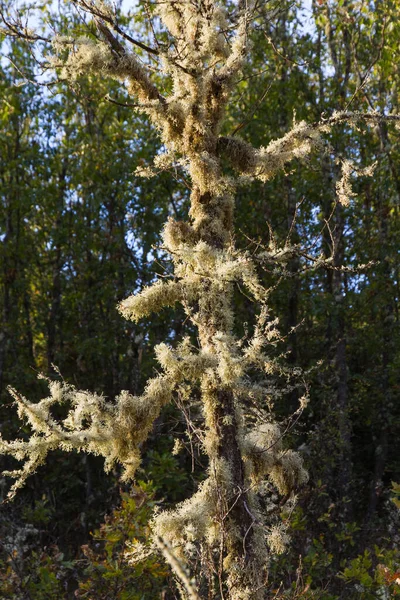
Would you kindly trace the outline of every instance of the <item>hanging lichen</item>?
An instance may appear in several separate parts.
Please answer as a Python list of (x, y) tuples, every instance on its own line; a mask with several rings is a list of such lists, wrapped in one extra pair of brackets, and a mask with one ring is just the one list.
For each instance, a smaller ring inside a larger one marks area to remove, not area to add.
[[(119, 304), (121, 316), (135, 321), (179, 302), (198, 333), (199, 345), (195, 348), (187, 337), (173, 348), (163, 343), (154, 349), (163, 374), (149, 381), (139, 398), (124, 391), (113, 401), (64, 383), (49, 382), (50, 396), (34, 404), (12, 389), (20, 418), (27, 421), (33, 432), (29, 440), (0, 441), (0, 451), (24, 462), (22, 469), (6, 473), (17, 479), (10, 492), (11, 497), (54, 448), (90, 452), (104, 457), (106, 470), (119, 461), (125, 479), (132, 479), (140, 462), (139, 445), (145, 440), (162, 408), (179, 393), (190, 404), (193, 390), (200, 390), (203, 425), (198, 437), (202, 452), (208, 456), (208, 475), (194, 495), (170, 511), (159, 512), (152, 521), (155, 549), (161, 550), (181, 582), (183, 597), (200, 598), (192, 575), (202, 569), (208, 590), (219, 589), (227, 600), (252, 600), (263, 599), (269, 554), (282, 552), (289, 541), (284, 527), (276, 515), (276, 506), (267, 495), (268, 508), (261, 508), (260, 498), (267, 482), (289, 501), (298, 487), (308, 479), (299, 454), (283, 447), (283, 429), (274, 421), (273, 408), (275, 398), (294, 388), (290, 380), (299, 371), (282, 367), (270, 351), (280, 339), (276, 321), (270, 317), (267, 305), (268, 295), (257, 275), (257, 264), (263, 261), (284, 264), (298, 249), (287, 245), (263, 250), (254, 255), (236, 249), (233, 242), (233, 216), (236, 187), (251, 179), (270, 180), (293, 159), (304, 160), (313, 152), (333, 151), (324, 137), (336, 123), (358, 121), (363, 115), (339, 112), (319, 123), (296, 122), (285, 136), (257, 149), (237, 136), (220, 136), (225, 108), (250, 49), (249, 38), (257, 7), (252, 0), (232, 6), (215, 0), (195, 1), (156, 0), (154, 10), (169, 41), (154, 49), (122, 32), (112, 6), (106, 2), (77, 0), (73, 3), (92, 16), (98, 37), (54, 37), (54, 55), (49, 61), (61, 78), (74, 82), (84, 74), (111, 77), (123, 83), (134, 98), (135, 110), (146, 114), (158, 131), (165, 151), (154, 159), (154, 167), (140, 168), (141, 175), (150, 176), (175, 164), (185, 171), (191, 186), (190, 210), (186, 221), (168, 220), (161, 235), (173, 266), (171, 280), (157, 282)], [(234, 336), (233, 286), (243, 287), (259, 309), (253, 337), (239, 340)], [(350, 175), (358, 170), (349, 160), (338, 157), (343, 173), (336, 185), (339, 203), (346, 204), (351, 196)], [(136, 53), (138, 48), (152, 56), (159, 70), (158, 85), (152, 81), (152, 67)], [(52, 407), (59, 402), (69, 407), (68, 415), (61, 422), (52, 418)], [(274, 375), (281, 375), (288, 383), (277, 388)], [(374, 122), (382, 117), (371, 112), (368, 119)], [(301, 397), (299, 411), (307, 404), (307, 397)]]

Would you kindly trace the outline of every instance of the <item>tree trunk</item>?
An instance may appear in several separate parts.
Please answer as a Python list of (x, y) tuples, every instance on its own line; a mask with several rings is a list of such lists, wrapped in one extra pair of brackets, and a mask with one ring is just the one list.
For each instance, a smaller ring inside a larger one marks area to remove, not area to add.
[(61, 283), (61, 271), (63, 264), (63, 259), (60, 235), (62, 224), (62, 214), (64, 206), (64, 199), (66, 187), (67, 160), (64, 160), (59, 175), (59, 182), (57, 208), (57, 214), (53, 234), (53, 241), (55, 246), (52, 271), (51, 302), (49, 316), (47, 322), (47, 367), (49, 372), (51, 369), (51, 365), (55, 363), (56, 345), (57, 325), (60, 319), (62, 286)]
[[(250, 587), (254, 589), (262, 586), (262, 564), (254, 551), (254, 519), (251, 512), (252, 502), (245, 480), (245, 471), (241, 449), (239, 444), (240, 426), (233, 390), (220, 383), (216, 383), (205, 376), (202, 383), (205, 420), (209, 442), (207, 447), (211, 473), (219, 490), (218, 507), (218, 516), (223, 533), (220, 563), (232, 560), (241, 566), (242, 572), (234, 584), (230, 580), (230, 567), (222, 567), (220, 574), (221, 599), (223, 586), (228, 590), (228, 597), (232, 600), (236, 597), (236, 588)], [(215, 283), (211, 283), (205, 289), (201, 299), (196, 324), (198, 328), (201, 349), (210, 352), (216, 352), (216, 334), (231, 334), (231, 325), (228, 316), (233, 307), (233, 291), (232, 286), (224, 290), (223, 297), (218, 298), (218, 291), (211, 288)], [(203, 218), (197, 228), (199, 238), (215, 249), (220, 250), (227, 246), (231, 238), (232, 230), (232, 212), (227, 206), (225, 197), (215, 198), (211, 191), (201, 194), (196, 188), (192, 194), (192, 205), (195, 213), (200, 205)], [(265, 597), (261, 590), (254, 593), (254, 600)], [(229, 474), (229, 486), (224, 479), (226, 470)], [(254, 578), (253, 582), (249, 580), (249, 566)], [(210, 228), (204, 227), (204, 223), (211, 224)], [(217, 222), (221, 227), (215, 228)]]

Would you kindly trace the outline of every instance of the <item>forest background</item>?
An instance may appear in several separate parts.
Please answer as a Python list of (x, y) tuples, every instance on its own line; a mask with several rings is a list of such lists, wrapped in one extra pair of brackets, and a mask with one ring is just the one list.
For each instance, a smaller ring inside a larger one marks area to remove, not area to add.
[[(340, 124), (327, 136), (336, 154), (346, 156), (362, 167), (376, 163), (373, 177), (360, 177), (353, 183), (355, 194), (349, 206), (338, 205), (334, 186), (340, 174), (333, 156), (312, 157), (306, 166), (293, 163), (271, 182), (255, 183), (239, 192), (236, 208), (237, 245), (244, 247), (283, 245), (287, 239), (328, 256), (336, 248), (332, 268), (304, 269), (298, 255), (263, 270), (262, 277), (285, 338), (280, 346), (289, 364), (306, 371), (311, 402), (298, 420), (291, 419), (299, 404), (296, 389), (278, 402), (275, 410), (287, 428), (286, 443), (301, 452), (310, 475), (291, 514), (281, 514), (293, 538), (287, 552), (271, 561), (270, 576), (271, 598), (390, 598), (400, 595), (399, 509), (400, 505), (399, 366), (399, 132), (383, 123), (355, 128)], [(122, 388), (138, 394), (156, 366), (151, 348), (165, 339), (173, 343), (184, 327), (185, 315), (168, 309), (137, 324), (124, 321), (116, 309), (117, 303), (168, 270), (159, 234), (168, 214), (180, 220), (187, 211), (188, 191), (182, 179), (169, 172), (150, 180), (135, 177), (137, 166), (146, 166), (160, 149), (159, 140), (144, 118), (134, 113), (114, 83), (81, 77), (71, 88), (60, 82), (49, 88), (41, 84), (37, 65), (24, 41), (3, 39), (0, 86), (0, 196), (0, 355), (1, 433), (9, 439), (24, 433), (6, 388), (9, 384), (38, 399), (46, 386), (36, 378), (39, 371), (113, 398)], [(26, 600), (73, 598), (137, 600), (175, 597), (174, 581), (165, 565), (151, 557), (135, 568), (125, 563), (121, 552), (128, 541), (148, 539), (148, 521), (155, 506), (166, 507), (189, 496), (202, 476), (200, 458), (191, 454), (183, 417), (171, 406), (163, 412), (143, 449), (144, 457), (135, 487), (120, 484), (118, 469), (105, 476), (102, 458), (55, 452), (12, 502), (2, 505), (0, 515), (0, 598)], [(313, 0), (311, 5), (283, 0), (270, 3), (274, 16), (255, 32), (252, 63), (246, 66), (225, 125), (258, 147), (284, 135), (295, 119), (314, 122), (336, 110), (399, 112), (399, 2), (391, 1)], [(240, 327), (251, 319), (252, 305), (238, 289), (236, 296)], [(134, 14), (137, 28), (146, 37), (145, 11)], [(183, 439), (181, 453), (171, 454), (176, 437)], [(42, 2), (43, 15), (52, 11), (51, 3)], [(1, 492), (4, 500), (9, 482), (1, 480)]]

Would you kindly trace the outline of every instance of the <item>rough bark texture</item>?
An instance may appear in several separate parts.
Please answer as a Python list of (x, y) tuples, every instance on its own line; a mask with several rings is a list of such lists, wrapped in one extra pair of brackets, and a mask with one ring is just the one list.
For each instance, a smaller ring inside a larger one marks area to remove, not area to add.
[[(210, 462), (210, 473), (214, 474), (218, 488), (217, 517), (220, 521), (222, 541), (220, 560), (223, 566), (226, 556), (234, 557), (242, 572), (232, 583), (229, 579), (231, 568), (231, 561), (220, 574), (223, 586), (227, 589), (228, 597), (233, 599), (244, 588), (253, 589), (254, 599), (264, 597), (263, 592), (255, 591), (262, 586), (262, 578), (263, 566), (261, 558), (256, 556), (254, 546), (254, 518), (250, 510), (252, 503), (248, 493), (249, 483), (246, 479), (242, 451), (239, 440), (241, 434), (233, 390), (220, 382), (218, 386), (207, 390), (208, 399), (203, 400), (213, 406), (206, 422), (210, 438), (216, 440), (208, 457)], [(223, 195), (220, 199), (209, 192), (202, 193), (195, 189), (192, 195), (191, 213), (202, 212), (202, 219), (198, 227), (194, 227), (197, 239), (206, 243), (217, 250), (223, 250), (229, 243), (232, 236), (233, 211)], [(201, 349), (215, 353), (215, 339), (217, 334), (231, 334), (231, 325), (228, 317), (233, 308), (232, 286), (228, 286), (220, 297), (212, 292), (208, 283), (204, 281), (204, 290), (199, 303), (199, 312), (194, 324), (198, 327)], [(231, 477), (230, 485), (227, 489), (223, 481), (218, 481), (218, 468), (214, 465), (225, 464)], [(213, 584), (207, 591), (207, 596), (212, 592)], [(251, 572), (253, 580), (248, 577)], [(213, 399), (210, 403), (210, 395)]]

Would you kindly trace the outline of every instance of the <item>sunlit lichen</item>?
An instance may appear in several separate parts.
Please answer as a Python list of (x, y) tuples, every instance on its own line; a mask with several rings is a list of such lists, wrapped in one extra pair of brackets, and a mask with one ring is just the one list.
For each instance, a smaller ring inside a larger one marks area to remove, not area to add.
[[(190, 570), (202, 565), (210, 574), (209, 598), (217, 579), (228, 600), (257, 600), (263, 598), (269, 553), (283, 553), (289, 540), (285, 529), (279, 522), (271, 495), (264, 494), (264, 509), (258, 495), (271, 488), (287, 501), (308, 478), (298, 453), (284, 448), (285, 427), (274, 422), (274, 400), (293, 390), (301, 374), (297, 368), (283, 367), (272, 351), (282, 341), (277, 322), (268, 311), (268, 292), (262, 285), (258, 266), (267, 264), (281, 270), (300, 250), (288, 240), (280, 247), (274, 240), (255, 255), (236, 249), (233, 234), (233, 212), (237, 186), (254, 178), (266, 183), (293, 161), (306, 161), (312, 153), (335, 153), (325, 137), (334, 126), (345, 121), (353, 124), (363, 116), (356, 113), (338, 113), (317, 123), (297, 122), (284, 136), (256, 149), (237, 135), (220, 136), (225, 108), (250, 49), (249, 38), (256, 6), (253, 0), (233, 6), (221, 2), (155, 1), (155, 10), (166, 42), (153, 49), (127, 35), (122, 35), (111, 3), (101, 0), (76, 3), (92, 16), (97, 35), (55, 37), (53, 64), (63, 78), (73, 83), (88, 73), (122, 82), (133, 99), (134, 109), (147, 115), (159, 134), (163, 151), (154, 157), (153, 165), (139, 168), (135, 174), (151, 177), (162, 171), (182, 170), (190, 188), (190, 209), (185, 221), (169, 218), (162, 231), (163, 247), (172, 262), (167, 279), (159, 280), (119, 303), (118, 309), (124, 318), (137, 321), (179, 302), (191, 327), (189, 336), (171, 346), (163, 342), (154, 348), (161, 375), (149, 380), (141, 397), (122, 391), (113, 401), (59, 381), (49, 382), (50, 396), (34, 404), (12, 389), (20, 418), (27, 421), (33, 433), (28, 440), (0, 441), (0, 451), (24, 462), (23, 468), (6, 473), (15, 478), (11, 496), (56, 448), (94, 453), (104, 457), (106, 470), (120, 462), (124, 479), (132, 479), (140, 462), (140, 448), (164, 406), (178, 398), (199, 453), (207, 454), (205, 478), (192, 496), (174, 508), (155, 515), (152, 524), (154, 546), (166, 557), (187, 598), (199, 598)], [(241, 290), (255, 303), (253, 321), (241, 340), (234, 335), (234, 290)], [(341, 173), (335, 186), (339, 203), (347, 204), (353, 195), (349, 179), (353, 173), (368, 174), (343, 157), (336, 157)], [(54, 419), (51, 408), (62, 403), (70, 410), (63, 420)], [(306, 407), (308, 395), (302, 395), (296, 415)], [(132, 561), (143, 555), (143, 547), (131, 550)], [(196, 405), (197, 424), (190, 422), (190, 410)], [(183, 446), (177, 439), (173, 451), (178, 452)], [(371, 114), (371, 120), (379, 122), (379, 115)], [(154, 62), (142, 58), (146, 52)], [(314, 263), (320, 265), (323, 259), (316, 257)]]

